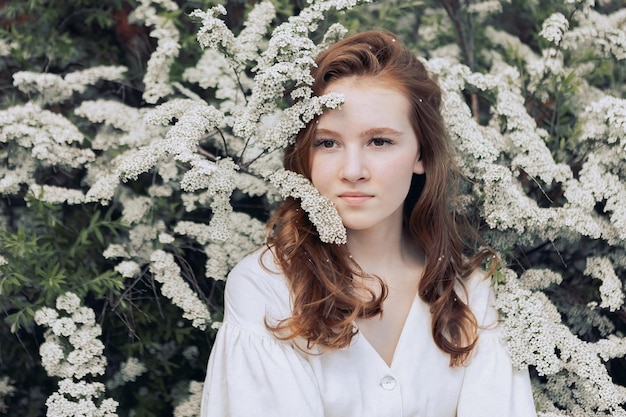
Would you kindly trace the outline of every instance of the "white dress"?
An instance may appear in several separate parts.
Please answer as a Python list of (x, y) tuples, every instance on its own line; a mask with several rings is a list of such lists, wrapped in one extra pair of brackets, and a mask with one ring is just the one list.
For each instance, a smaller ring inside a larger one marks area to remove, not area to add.
[(449, 356), (435, 346), (431, 333), (431, 319), (428, 306), (417, 296), (407, 318), (390, 367), (378, 354), (363, 335), (358, 334), (349, 347), (320, 354), (305, 353), (291, 342), (278, 341), (265, 327), (265, 319), (272, 323), (291, 315), (290, 293), (286, 282), (268, 251), (263, 256), (263, 264), (275, 273), (267, 271), (259, 263), (263, 251), (257, 251), (240, 262), (229, 275), (225, 295), (225, 318), (210, 355), (202, 402), (201, 417), (246, 417), (250, 416), (295, 417), (515, 417), (536, 416), (528, 372), (514, 370), (497, 326), (497, 313), (490, 305), (493, 294), (488, 281), (477, 277), (468, 283), (469, 303), (480, 325), (478, 343), (467, 366), (449, 368)]

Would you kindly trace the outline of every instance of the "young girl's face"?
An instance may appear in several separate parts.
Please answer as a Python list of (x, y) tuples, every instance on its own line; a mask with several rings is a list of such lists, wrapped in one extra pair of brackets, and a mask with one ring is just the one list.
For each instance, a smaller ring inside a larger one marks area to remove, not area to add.
[(364, 230), (393, 227), (402, 224), (402, 208), (410, 187), (413, 173), (424, 174), (424, 169), (420, 156), (419, 145), (409, 118), (411, 104), (400, 90), (372, 78), (351, 78), (340, 79), (331, 83), (324, 93), (335, 92), (343, 94), (345, 101), (340, 108), (327, 111), (319, 118), (311, 145), (311, 179), (314, 186), (335, 204), (347, 230)]

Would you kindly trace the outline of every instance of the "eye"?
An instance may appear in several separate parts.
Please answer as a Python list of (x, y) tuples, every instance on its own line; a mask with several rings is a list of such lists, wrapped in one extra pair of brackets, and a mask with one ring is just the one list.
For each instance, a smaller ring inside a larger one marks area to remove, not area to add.
[(393, 143), (391, 140), (383, 138), (372, 138), (370, 141), (371, 144), (376, 147), (382, 147), (386, 145), (389, 145)]
[(335, 147), (336, 143), (334, 140), (330, 139), (319, 139), (314, 142), (313, 146), (316, 147), (328, 149)]

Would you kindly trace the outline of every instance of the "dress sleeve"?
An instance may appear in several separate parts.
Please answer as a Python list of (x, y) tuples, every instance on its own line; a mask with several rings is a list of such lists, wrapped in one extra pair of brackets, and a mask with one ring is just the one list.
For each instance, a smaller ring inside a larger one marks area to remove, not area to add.
[(310, 366), (303, 354), (294, 348), (292, 343), (278, 340), (266, 329), (265, 322), (287, 317), (290, 313), (288, 289), (281, 275), (270, 274), (259, 265), (259, 255), (255, 254), (244, 259), (229, 275), (225, 292), (225, 315), (223, 324), (218, 333), (209, 359), (201, 406), (201, 417), (246, 417), (256, 415), (269, 415), (279, 417), (301, 416), (306, 417), (323, 417), (323, 412), (319, 389)]
[(478, 341), (466, 369), (457, 409), (457, 417), (536, 417), (536, 411), (533, 399), (528, 369), (519, 370), (513, 367), (498, 321), (498, 311), (492, 306), (495, 296), (489, 280), (475, 275), (468, 285), (469, 303), (479, 324)]

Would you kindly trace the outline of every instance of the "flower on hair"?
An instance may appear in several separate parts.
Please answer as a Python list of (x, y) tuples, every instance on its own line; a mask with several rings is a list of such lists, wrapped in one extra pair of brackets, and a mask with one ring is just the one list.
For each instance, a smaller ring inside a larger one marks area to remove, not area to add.
[(321, 241), (326, 243), (343, 244), (347, 243), (347, 237), (346, 230), (340, 217), (331, 201), (324, 197), (317, 191), (309, 180), (303, 176), (287, 170), (280, 170), (275, 172), (266, 174), (266, 178), (275, 186), (284, 197), (292, 197), (300, 200), (301, 208), (306, 211), (311, 222), (315, 225)]
[(262, 147), (268, 150), (272, 150), (275, 148), (283, 148), (295, 141), (295, 136), (316, 116), (320, 115), (326, 109), (334, 109), (343, 104), (344, 99), (341, 94), (332, 93), (318, 97), (307, 97), (303, 100), (296, 103), (284, 111), (277, 125), (268, 129), (265, 134), (260, 143)]

